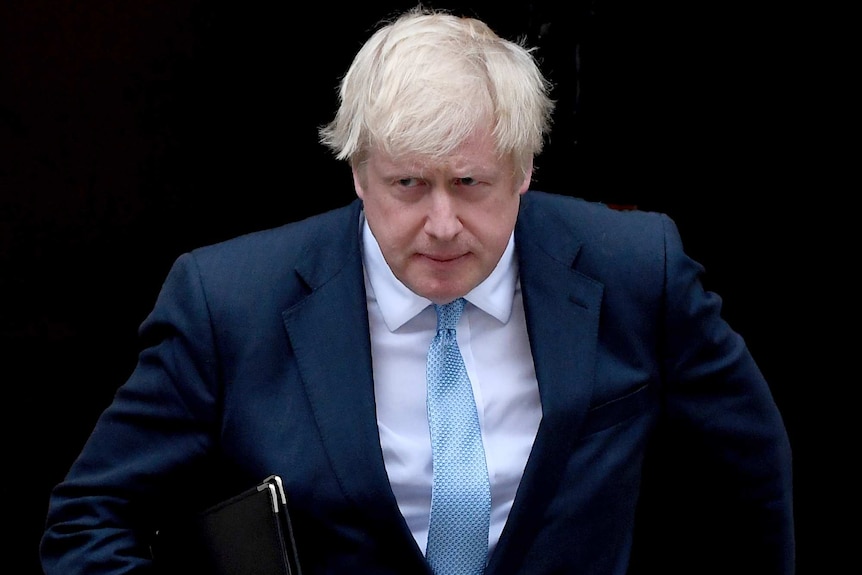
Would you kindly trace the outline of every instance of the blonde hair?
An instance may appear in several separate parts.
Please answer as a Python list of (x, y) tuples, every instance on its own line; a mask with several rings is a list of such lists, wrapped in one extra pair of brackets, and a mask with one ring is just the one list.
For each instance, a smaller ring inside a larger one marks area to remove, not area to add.
[(482, 21), (418, 7), (404, 13), (377, 30), (358, 52), (340, 84), (338, 109), (334, 120), (319, 129), (320, 142), (331, 149), (338, 159), (358, 165), (371, 148), (379, 149), (394, 157), (407, 154), (436, 158), (449, 154), (477, 129), (490, 129), (499, 156), (511, 155), (522, 172), (528, 171), (533, 158), (541, 152), (554, 105), (549, 96), (550, 87), (533, 56), (533, 50), (500, 37)]

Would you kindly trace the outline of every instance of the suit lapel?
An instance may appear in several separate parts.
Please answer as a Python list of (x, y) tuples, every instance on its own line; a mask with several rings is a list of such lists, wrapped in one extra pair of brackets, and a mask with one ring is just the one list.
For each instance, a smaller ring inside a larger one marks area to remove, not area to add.
[(283, 313), (284, 324), (328, 459), (345, 494), (368, 516), (367, 520), (389, 538), (410, 538), (397, 545), (413, 544), (413, 540), (401, 515), (388, 481), (377, 430), (369, 330), (359, 238), (359, 202), (354, 209), (345, 212), (353, 220), (335, 222), (324, 244), (314, 244), (296, 271), (310, 290), (309, 295)]
[(527, 326), (539, 388), (543, 417), (510, 515), (487, 571), (496, 575), (516, 572), (534, 534), (540, 530), (541, 519), (555, 493), (572, 445), (587, 411), (594, 381), (599, 315), (604, 286), (574, 270), (581, 244), (576, 232), (553, 212), (531, 202), (529, 193), (524, 196), (516, 230), (516, 243)]

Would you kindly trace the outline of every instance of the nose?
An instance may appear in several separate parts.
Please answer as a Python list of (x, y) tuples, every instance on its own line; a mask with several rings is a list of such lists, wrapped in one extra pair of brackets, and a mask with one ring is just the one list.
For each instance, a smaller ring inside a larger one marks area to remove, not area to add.
[(429, 195), (429, 209), (426, 218), (424, 229), (428, 235), (440, 240), (451, 240), (462, 230), (462, 224), (458, 216), (457, 205), (457, 199), (450, 190), (435, 188)]

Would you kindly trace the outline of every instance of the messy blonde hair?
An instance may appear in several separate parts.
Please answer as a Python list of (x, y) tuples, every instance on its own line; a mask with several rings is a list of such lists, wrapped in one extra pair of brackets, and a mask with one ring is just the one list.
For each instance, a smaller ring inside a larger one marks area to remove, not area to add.
[(553, 108), (549, 93), (550, 87), (533, 56), (533, 50), (500, 37), (482, 21), (418, 7), (404, 13), (377, 30), (359, 51), (341, 82), (339, 93), (340, 104), (334, 120), (319, 129), (320, 142), (330, 148), (338, 159), (358, 165), (373, 147), (394, 157), (408, 154), (439, 159), (452, 152), (478, 129), (490, 128), (499, 156), (510, 155), (525, 176), (533, 158), (541, 152)]

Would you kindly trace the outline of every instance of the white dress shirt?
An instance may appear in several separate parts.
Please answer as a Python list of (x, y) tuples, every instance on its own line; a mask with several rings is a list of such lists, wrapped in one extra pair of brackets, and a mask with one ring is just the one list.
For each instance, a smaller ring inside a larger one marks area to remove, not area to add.
[[(363, 222), (363, 256), (371, 341), (378, 428), (387, 472), (397, 502), (418, 545), (424, 552), (427, 540), (432, 486), (432, 456), (426, 404), (426, 360), (428, 349), (436, 331), (436, 315), (430, 301), (413, 293), (391, 272), (367, 223)], [(541, 407), (533, 362), (527, 335), (516, 260), (514, 256), (514, 238), (510, 237), (508, 245), (495, 269), (487, 279), (465, 296), (468, 304), (457, 326), (457, 338), (474, 391), (490, 479), (492, 501), (489, 538), (489, 553), (495, 547), (506, 521), (541, 419)]]

